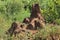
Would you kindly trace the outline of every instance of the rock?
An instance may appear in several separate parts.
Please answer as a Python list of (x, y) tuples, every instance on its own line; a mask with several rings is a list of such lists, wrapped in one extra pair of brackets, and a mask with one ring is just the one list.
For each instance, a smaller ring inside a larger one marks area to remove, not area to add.
[(24, 23), (29, 24), (28, 27), (30, 28), (32, 28), (35, 29), (33, 28), (37, 29), (37, 27), (44, 27), (45, 25), (45, 21), (41, 14), (39, 7), (39, 4), (35, 4), (31, 6), (33, 7), (32, 8), (30, 17), (24, 19), (23, 22)]
[(45, 21), (41, 14), (39, 7), (39, 4), (35, 4), (31, 6), (33, 7), (32, 8), (30, 17), (25, 18), (22, 23), (18, 22), (13, 22), (11, 26), (11, 28), (9, 28), (8, 33), (10, 33), (11, 37), (13, 34), (15, 35), (21, 32), (25, 32), (27, 30), (33, 30), (31, 31), (36, 30), (37, 30), (38, 26), (40, 28), (44, 28), (45, 24)]
[(25, 18), (23, 21), (23, 23), (27, 23), (26, 24), (30, 23), (30, 19), (29, 18)]
[(11, 37), (13, 34), (17, 35), (15, 34), (22, 32), (20, 31), (24, 29), (25, 31), (26, 27), (25, 29), (26, 25), (26, 24), (18, 22), (13, 22), (10, 28), (9, 28), (8, 32), (10, 35)]

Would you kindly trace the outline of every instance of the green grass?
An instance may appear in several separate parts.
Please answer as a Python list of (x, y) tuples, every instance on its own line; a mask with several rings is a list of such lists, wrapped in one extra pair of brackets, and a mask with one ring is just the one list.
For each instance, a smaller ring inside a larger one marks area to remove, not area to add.
[[(21, 40), (28, 40), (28, 36), (27, 35), (29, 33), (25, 32), (24, 36), (22, 36), (21, 35), (16, 37), (15, 39), (14, 37), (10, 37), (10, 36), (8, 36), (5, 34), (6, 32), (10, 28), (13, 21), (18, 21), (18, 22), (22, 22), (24, 18), (29, 17), (30, 16), (30, 10), (29, 10), (29, 6), (31, 8), (32, 4), (37, 3), (40, 5), (42, 11), (41, 12), (44, 17), (46, 19), (46, 22), (55, 21), (55, 23), (57, 23), (59, 25), (51, 26), (52, 25), (46, 24), (45, 28), (42, 29), (39, 29), (39, 32), (34, 35), (29, 34), (30, 37), (33, 37), (33, 39), (39, 40), (40, 35), (42, 39), (43, 40), (47, 38), (47, 36), (49, 36), (51, 34), (53, 35), (53, 34), (56, 34), (56, 33), (60, 35), (60, 19), (57, 19), (60, 18), (60, 11), (59, 11), (60, 10), (60, 1), (58, 0), (53, 1), (53, 0), (46, 0), (44, 1), (44, 0), (34, 0), (32, 1), (32, 0), (0, 0), (0, 40), (20, 40), (21, 39)], [(26, 10), (24, 9), (25, 6), (27, 6)], [(16, 18), (16, 20), (14, 20)], [(56, 20), (55, 20), (56, 19)], [(27, 33), (27, 34), (26, 33)]]

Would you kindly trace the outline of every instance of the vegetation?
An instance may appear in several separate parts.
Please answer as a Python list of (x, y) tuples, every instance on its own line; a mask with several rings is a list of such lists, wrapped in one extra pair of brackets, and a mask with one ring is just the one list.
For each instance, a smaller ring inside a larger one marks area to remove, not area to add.
[[(46, 21), (46, 23), (52, 23), (52, 22), (55, 22), (56, 24), (59, 24), (56, 27), (54, 26), (51, 28), (49, 26), (51, 25), (48, 25), (48, 26), (47, 25), (45, 29), (40, 29), (40, 32), (33, 36), (33, 39), (35, 39), (36, 38), (36, 40), (39, 40), (39, 38), (36, 37), (40, 37), (38, 36), (39, 35), (41, 36), (41, 34), (43, 39), (42, 40), (44, 40), (44, 39), (46, 36), (49, 36), (50, 33), (55, 34), (56, 31), (56, 33), (60, 31), (57, 31), (59, 29), (60, 26), (59, 25), (60, 25), (60, 0), (0, 0), (0, 40), (14, 40), (13, 37), (7, 37), (7, 35), (5, 34), (7, 30), (10, 28), (11, 24), (13, 21), (19, 21), (19, 22), (22, 22), (25, 17), (29, 17), (30, 15), (31, 6), (32, 6), (32, 4), (37, 3), (39, 4), (41, 9), (40, 10), (41, 10), (41, 12)], [(23, 37), (22, 38), (25, 38), (21, 40), (29, 40), (27, 39), (28, 36), (26, 36), (26, 38)], [(60, 33), (57, 33), (60, 34)], [(16, 39), (19, 40), (19, 39)], [(18, 37), (18, 38), (20, 38)], [(7, 39), (7, 38), (9, 38)]]

